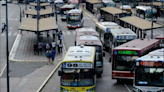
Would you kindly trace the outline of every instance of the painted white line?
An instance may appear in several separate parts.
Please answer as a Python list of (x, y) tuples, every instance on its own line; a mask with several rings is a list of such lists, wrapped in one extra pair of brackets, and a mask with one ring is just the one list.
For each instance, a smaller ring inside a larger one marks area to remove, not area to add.
[(131, 92), (129, 88), (128, 88), (126, 84), (124, 84), (124, 85), (128, 91), (129, 92)]
[(16, 36), (18, 33), (15, 32), (13, 35)]
[(1, 36), (5, 36), (5, 33), (1, 33)]
[(12, 27), (9, 27), (9, 29), (12, 29)]
[(9, 19), (12, 20), (13, 20), (13, 18)]
[(17, 20), (18, 20), (18, 18), (14, 19)]
[(0, 74), (0, 78), (1, 77), (7, 65), (6, 63), (2, 70)]
[(9, 55), (9, 60), (13, 60), (16, 52), (18, 52), (15, 50), (17, 50), (19, 42), (20, 42), (21, 36), (22, 35), (18, 34), (13, 45)]
[(12, 33), (10, 32), (9, 31), (8, 36), (11, 36)]
[(65, 35), (65, 33), (66, 32), (62, 31), (63, 35)]
[(75, 35), (77, 33), (74, 31), (71, 32)]
[(70, 31), (66, 31), (66, 32), (69, 36), (71, 34)]
[(6, 20), (4, 18), (1, 20)]

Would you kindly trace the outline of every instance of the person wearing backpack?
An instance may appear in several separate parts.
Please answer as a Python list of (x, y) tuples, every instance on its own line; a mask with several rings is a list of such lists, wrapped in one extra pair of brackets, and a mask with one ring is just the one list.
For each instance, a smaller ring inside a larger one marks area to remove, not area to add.
[(46, 45), (46, 51), (49, 50), (50, 50), (50, 44), (48, 42)]
[(56, 54), (55, 49), (56, 48), (52, 48), (51, 52), (52, 56), (52, 65), (55, 59), (55, 52)]
[(51, 51), (49, 50), (46, 51), (46, 56), (48, 59), (47, 65), (50, 64), (50, 60), (52, 56)]

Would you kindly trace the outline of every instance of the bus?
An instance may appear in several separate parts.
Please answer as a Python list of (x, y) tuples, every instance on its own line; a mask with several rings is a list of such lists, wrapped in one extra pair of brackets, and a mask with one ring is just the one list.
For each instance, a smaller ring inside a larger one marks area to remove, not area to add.
[(79, 1), (77, 0), (69, 0), (69, 4), (73, 4), (74, 5), (76, 9), (79, 9)]
[(160, 40), (160, 48), (164, 48), (164, 36), (162, 35), (160, 36), (156, 36), (158, 37), (154, 38)]
[(159, 49), (151, 52), (148, 54), (137, 59), (136, 58), (135, 64), (135, 68), (133, 84), (133, 92), (164, 92), (164, 47), (163, 49)]
[(78, 37), (85, 35), (91, 35), (99, 37), (99, 35), (95, 29), (93, 28), (78, 28), (76, 29), (75, 40), (77, 36)]
[(78, 28), (83, 27), (84, 19), (83, 18), (83, 14), (82, 10), (77, 9), (74, 9), (70, 10), (67, 14), (67, 27), (68, 29), (73, 28)]
[(67, 5), (63, 5), (61, 8), (61, 13), (60, 11), (61, 19), (62, 21), (67, 19), (66, 16), (67, 18), (67, 14), (69, 10), (74, 9), (75, 9), (75, 6), (71, 4), (65, 4)]
[(159, 40), (153, 39), (135, 39), (131, 41), (123, 44), (114, 48), (113, 50), (112, 57), (112, 79), (117, 79), (117, 82), (119, 82), (123, 79), (132, 79), (134, 78), (134, 74), (133, 72), (135, 60), (136, 59), (144, 55), (145, 55), (151, 51), (152, 51), (157, 48), (159, 47), (159, 42), (160, 44)]
[(58, 71), (58, 76), (60, 76), (60, 82), (61, 88), (60, 92), (95, 92), (96, 81), (95, 66), (95, 54), (96, 52), (95, 47), (87, 46), (70, 46), (64, 58), (61, 63), (61, 70)]
[(105, 56), (105, 52), (104, 54), (102, 47), (103, 48), (102, 44), (99, 38), (100, 37), (98, 37), (91, 35), (82, 35), (84, 36), (76, 37), (76, 46), (84, 45), (85, 46), (92, 46), (96, 48), (96, 72), (97, 76), (101, 76), (101, 75), (103, 72), (103, 57)]
[[(152, 19), (151, 15), (152, 17), (152, 11), (151, 13), (152, 8), (149, 6), (136, 6), (136, 16), (140, 17), (148, 21), (152, 21), (151, 17)], [(156, 22), (157, 20), (157, 9), (153, 8), (153, 22)]]
[(109, 39), (108, 34), (111, 29), (115, 29), (116, 28), (117, 29), (122, 27), (117, 24), (113, 22), (97, 22), (96, 24), (96, 28), (95, 28), (97, 32), (98, 32), (100, 37), (99, 37), (103, 44), (103, 49), (106, 49), (104, 50), (109, 51), (110, 46), (109, 43)]
[(55, 11), (56, 13), (60, 13), (61, 8), (64, 4), (63, 0), (55, 0), (54, 3)]
[(116, 7), (116, 5), (114, 1), (106, 0), (102, 0), (102, 3), (103, 7)]
[(124, 5), (120, 6), (121, 11), (122, 10), (126, 10), (127, 12), (126, 16), (131, 16), (132, 14), (132, 9), (130, 5)]

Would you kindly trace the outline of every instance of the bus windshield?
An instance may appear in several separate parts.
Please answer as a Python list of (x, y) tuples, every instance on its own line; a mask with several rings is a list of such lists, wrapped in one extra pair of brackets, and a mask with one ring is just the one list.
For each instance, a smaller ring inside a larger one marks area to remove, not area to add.
[(80, 15), (69, 15), (68, 18), (68, 23), (71, 23), (69, 24), (73, 23), (77, 23), (78, 22), (79, 23), (81, 19), (80, 20)]
[(66, 15), (69, 10), (65, 9), (62, 9), (61, 12), (61, 14)]
[(57, 8), (61, 8), (64, 4), (65, 3), (56, 3), (55, 6), (55, 10)]
[(94, 79), (93, 75), (94, 77), (93, 70), (94, 69), (63, 69), (63, 72), (61, 78), (61, 84), (64, 86), (74, 86), (78, 87), (83, 86), (90, 86), (94, 85)]
[(163, 87), (164, 85), (164, 68), (151, 68), (137, 67), (136, 71), (135, 72), (136, 77), (135, 78), (135, 84), (139, 86), (158, 86)]
[(139, 58), (139, 56), (132, 56), (118, 55), (114, 55), (114, 61), (113, 59), (114, 63), (114, 70), (125, 71), (130, 71), (133, 66), (135, 63), (135, 59)]
[(106, 7), (115, 7), (115, 4), (113, 3), (106, 3)]

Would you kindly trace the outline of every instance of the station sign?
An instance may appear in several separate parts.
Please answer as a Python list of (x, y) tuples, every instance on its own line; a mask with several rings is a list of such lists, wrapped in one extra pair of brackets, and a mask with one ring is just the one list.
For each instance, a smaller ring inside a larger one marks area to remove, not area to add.
[(125, 50), (115, 50), (114, 53), (114, 55), (130, 55), (139, 56), (139, 51), (135, 51)]
[(70, 62), (68, 63), (64, 63), (62, 64), (62, 68), (66, 68), (79, 69), (92, 69), (93, 68), (93, 64), (91, 63), (77, 62)]

